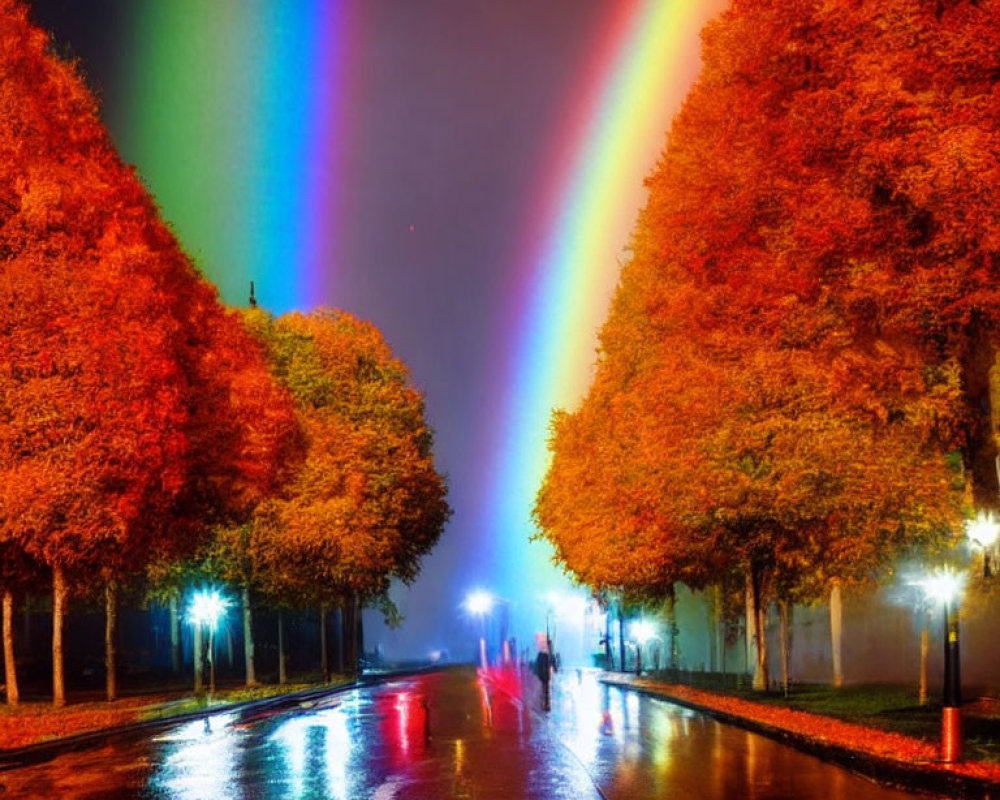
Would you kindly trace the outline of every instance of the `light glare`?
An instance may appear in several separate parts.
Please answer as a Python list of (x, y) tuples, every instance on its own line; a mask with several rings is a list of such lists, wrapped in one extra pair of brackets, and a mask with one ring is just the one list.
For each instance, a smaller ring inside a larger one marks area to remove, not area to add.
[(642, 619), (633, 623), (631, 627), (631, 632), (634, 639), (643, 645), (656, 636), (656, 626), (649, 620)]
[(484, 615), (490, 612), (494, 603), (493, 598), (488, 592), (482, 591), (476, 591), (469, 595), (465, 602), (465, 608), (471, 613), (477, 615)]
[(978, 511), (974, 520), (967, 521), (965, 525), (966, 534), (973, 546), (979, 549), (985, 549), (993, 546), (1000, 535), (1000, 526), (991, 511)]
[(222, 616), (229, 605), (229, 601), (222, 597), (217, 590), (196, 592), (192, 598), (188, 612), (189, 619), (194, 623), (205, 624), (210, 628), (214, 628), (218, 620)]
[(949, 568), (943, 568), (937, 570), (921, 579), (914, 581), (914, 585), (920, 586), (928, 598), (944, 603), (949, 603), (953, 600), (962, 592), (965, 582), (965, 574), (960, 574)]

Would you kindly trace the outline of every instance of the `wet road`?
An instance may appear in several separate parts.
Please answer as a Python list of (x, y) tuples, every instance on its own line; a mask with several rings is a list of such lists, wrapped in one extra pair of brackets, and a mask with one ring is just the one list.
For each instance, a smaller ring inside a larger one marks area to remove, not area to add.
[(446, 800), (450, 798), (576, 800), (667, 798), (894, 800), (914, 796), (885, 788), (774, 742), (664, 702), (601, 686), (591, 673), (571, 671), (556, 677), (550, 714), (542, 714), (538, 683), (531, 674), (499, 673), (486, 680), (469, 670), (428, 674), (335, 695), (296, 709), (261, 716), (222, 715), (183, 725), (142, 742), (124, 743), (62, 756), (45, 764), (0, 773), (0, 800), (18, 798), (207, 800), (211, 798), (377, 800)]

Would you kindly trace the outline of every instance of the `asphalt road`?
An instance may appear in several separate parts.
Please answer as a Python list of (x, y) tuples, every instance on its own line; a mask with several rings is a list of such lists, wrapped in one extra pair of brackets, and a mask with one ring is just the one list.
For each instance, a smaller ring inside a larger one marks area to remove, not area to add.
[(895, 800), (915, 796), (886, 788), (780, 744), (668, 703), (602, 685), (587, 671), (559, 673), (554, 680), (551, 711), (543, 713), (538, 681), (526, 670), (481, 675), (469, 669), (420, 675), (336, 694), (278, 712), (225, 714), (183, 724), (146, 739), (62, 755), (49, 762), (0, 774), (0, 799), (113, 800), (117, 798), (155, 798), (165, 800), (251, 799), (426, 800), (461, 798), (508, 800), (643, 800), (647, 798), (793, 800)]

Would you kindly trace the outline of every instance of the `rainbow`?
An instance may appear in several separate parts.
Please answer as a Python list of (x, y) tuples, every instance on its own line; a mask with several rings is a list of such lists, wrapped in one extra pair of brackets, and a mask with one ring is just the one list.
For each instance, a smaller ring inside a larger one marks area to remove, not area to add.
[[(340, 294), (344, 214), (340, 205), (352, 181), (346, 155), (360, 136), (358, 111), (365, 101), (355, 70), (372, 21), (359, 0), (253, 0), (225, 2), (137, 0), (124, 6), (123, 38), (143, 45), (127, 53), (126, 86), (117, 87), (127, 118), (108, 120), (124, 159), (140, 165), (164, 213), (181, 234), (185, 247), (228, 303), (244, 303), (251, 279), (264, 306), (276, 313), (328, 303)], [(505, 597), (523, 596), (526, 585), (542, 591), (566, 588), (543, 543), (531, 543), (531, 509), (547, 465), (546, 440), (551, 409), (576, 405), (591, 377), (597, 337), (639, 207), (645, 200), (643, 182), (661, 151), (667, 129), (698, 69), (698, 32), (727, 0), (615, 0), (604, 5), (589, 61), (543, 149), (542, 165), (506, 262), (510, 283), (493, 337), (495, 350), (482, 356), (496, 367), (482, 419), (483, 438), (464, 454), (471, 470), (483, 478), (463, 524), (486, 574), (471, 574)]]
[(493, 465), (479, 513), (494, 563), (506, 565), (498, 584), (507, 587), (537, 586), (539, 592), (564, 589), (566, 581), (552, 564), (549, 546), (528, 540), (534, 529), (529, 515), (548, 463), (546, 443), (552, 408), (576, 406), (589, 383), (595, 359), (596, 332), (605, 315), (639, 206), (645, 199), (643, 181), (661, 152), (669, 124), (695, 76), (700, 62), (698, 30), (726, 4), (721, 0), (636, 0), (613, 5), (588, 75), (564, 118), (568, 121), (552, 142), (548, 162), (551, 168), (529, 213), (510, 269), (519, 276), (507, 305), (495, 363), (503, 363), (493, 394), (501, 404), (497, 423), (482, 445), (482, 453)]
[[(132, 52), (128, 71), (132, 83), (123, 87), (129, 119), (111, 123), (124, 159), (141, 165), (167, 217), (182, 234), (185, 248), (228, 302), (245, 303), (251, 279), (256, 279), (257, 292), (274, 312), (313, 307), (332, 294), (337, 252), (342, 156), (350, 129), (344, 122), (352, 88), (347, 72), (352, 57), (357, 9), (347, 0), (298, 0), (294, 3), (173, 1), (128, 3), (127, 35), (144, 46)], [(197, 158), (198, 172), (190, 169), (191, 158)]]

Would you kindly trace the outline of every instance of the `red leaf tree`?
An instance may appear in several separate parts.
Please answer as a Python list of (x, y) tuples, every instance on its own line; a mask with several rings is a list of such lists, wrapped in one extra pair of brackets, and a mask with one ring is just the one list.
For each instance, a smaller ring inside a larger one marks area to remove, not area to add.
[(189, 552), (203, 530), (205, 516), (246, 516), (275, 481), (277, 459), (294, 425), (285, 396), (269, 377), (257, 346), (218, 302), (214, 290), (193, 269), (134, 173), (120, 161), (97, 115), (96, 103), (73, 67), (51, 56), (46, 35), (30, 24), (20, 3), (0, 2), (0, 244), (0, 285), (5, 307), (0, 338), (0, 544), (18, 549), (51, 569), (54, 589), (53, 682), (55, 704), (64, 703), (62, 621), (69, 585), (93, 587), (95, 574), (108, 591), (108, 694), (114, 696), (114, 595), (117, 584), (139, 574), (153, 558)]
[[(998, 56), (981, 48), (998, 36), (994, 4), (959, 3), (946, 8), (900, 2), (827, 3), (739, 0), (705, 31), (704, 71), (672, 128), (664, 156), (648, 183), (651, 192), (607, 323), (595, 382), (580, 411), (556, 419), (552, 466), (535, 514), (569, 569), (583, 575), (608, 552), (644, 553), (645, 569), (623, 556), (602, 583), (705, 581), (738, 567), (746, 576), (758, 641), (757, 686), (768, 681), (761, 617), (770, 597), (810, 598), (828, 581), (861, 579), (906, 547), (948, 538), (957, 531), (963, 474), (953, 474), (945, 457), (960, 446), (977, 499), (995, 498), (994, 441), (981, 405), (989, 401), (996, 303), (995, 212), (987, 183), (995, 168), (991, 136), (998, 130), (991, 72)], [(573, 499), (573, 480), (600, 484), (588, 497)]]

